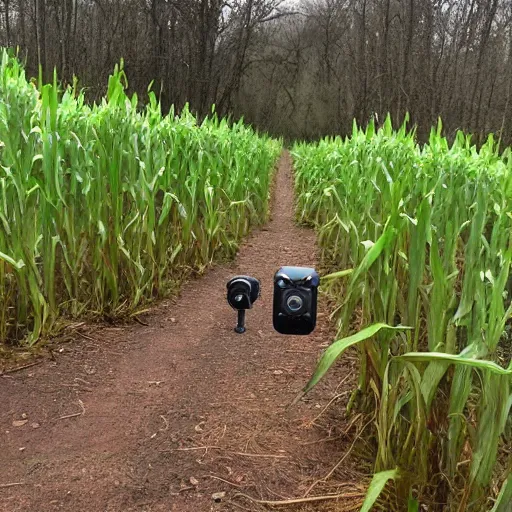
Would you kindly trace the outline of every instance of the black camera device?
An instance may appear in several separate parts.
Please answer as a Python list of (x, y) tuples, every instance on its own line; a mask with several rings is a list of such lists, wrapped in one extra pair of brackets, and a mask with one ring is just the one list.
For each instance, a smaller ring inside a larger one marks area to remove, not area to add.
[(253, 303), (256, 301), (260, 294), (260, 281), (250, 276), (240, 275), (232, 278), (227, 284), (227, 299), (230, 306), (234, 309), (238, 311), (238, 322), (235, 331), (240, 334), (245, 332), (245, 311), (252, 308)]
[(273, 324), (276, 331), (282, 334), (305, 335), (310, 334), (315, 329), (316, 321), (318, 288), (320, 279), (318, 274), (313, 268), (285, 266), (279, 269), (274, 278)]

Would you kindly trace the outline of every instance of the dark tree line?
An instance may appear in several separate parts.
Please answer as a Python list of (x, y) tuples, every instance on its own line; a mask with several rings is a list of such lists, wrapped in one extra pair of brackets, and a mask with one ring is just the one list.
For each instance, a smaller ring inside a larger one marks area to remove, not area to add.
[(93, 97), (102, 93), (113, 66), (123, 57), (131, 88), (143, 98), (150, 82), (154, 80), (153, 89), (160, 94), (164, 108), (189, 102), (200, 115), (208, 114), (213, 102), (221, 114), (242, 115), (259, 128), (291, 138), (309, 138), (350, 131), (353, 118), (363, 123), (376, 114), (381, 118), (388, 112), (400, 120), (408, 111), (423, 137), (440, 115), (449, 134), (460, 128), (480, 134), (492, 131), (508, 142), (512, 142), (512, 0), (175, 0), (0, 0), (0, 45), (19, 46), (26, 57), (29, 72), (35, 76), (40, 62), (48, 79), (55, 65), (61, 78), (70, 81), (75, 73)]

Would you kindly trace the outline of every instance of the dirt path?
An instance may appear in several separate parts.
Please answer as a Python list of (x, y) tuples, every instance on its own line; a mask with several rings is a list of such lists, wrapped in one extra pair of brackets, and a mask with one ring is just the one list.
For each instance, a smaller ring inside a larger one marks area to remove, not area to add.
[[(148, 326), (138, 325), (125, 328), (103, 328), (64, 346), (53, 360), (0, 378), (0, 511), (44, 512), (57, 510), (96, 512), (164, 511), (199, 512), (214, 510), (260, 510), (264, 507), (236, 494), (240, 492), (259, 499), (276, 500), (299, 497), (338, 462), (351, 441), (340, 434), (348, 425), (329, 422), (326, 415), (313, 422), (336, 391), (340, 376), (353, 370), (344, 366), (296, 406), (287, 407), (308, 378), (321, 348), (330, 340), (325, 315), (320, 314), (318, 329), (309, 337), (283, 337), (274, 332), (271, 324), (272, 276), (280, 265), (316, 265), (315, 234), (293, 224), (292, 176), (289, 157), (285, 154), (280, 161), (273, 218), (267, 227), (253, 234), (242, 248), (236, 262), (216, 269), (185, 286), (178, 300), (165, 302), (145, 317)], [(249, 273), (262, 280), (262, 296), (248, 316), (248, 332), (241, 336), (232, 332), (236, 316), (225, 301), (225, 282), (236, 273)], [(316, 487), (311, 494), (346, 492), (350, 497), (337, 502), (335, 510), (347, 510), (360, 502), (357, 473), (344, 461), (331, 481)], [(285, 510), (334, 510), (334, 506), (323, 503)], [(211, 499), (214, 492), (227, 492), (218, 504)]]

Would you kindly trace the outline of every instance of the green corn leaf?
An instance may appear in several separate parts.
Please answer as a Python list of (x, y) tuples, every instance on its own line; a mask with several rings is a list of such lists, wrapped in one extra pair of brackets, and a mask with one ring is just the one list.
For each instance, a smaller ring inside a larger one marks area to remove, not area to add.
[(8, 263), (14, 268), (18, 271), (19, 271), (25, 267), (25, 264), (23, 260), (20, 260), (16, 262), (13, 258), (2, 252), (0, 252), (0, 259), (7, 262)]
[(353, 272), (351, 276), (351, 285), (357, 281), (361, 275), (369, 270), (369, 269), (375, 262), (382, 252), (392, 240), (396, 233), (393, 227), (389, 224), (389, 220), (383, 233), (374, 244), (366, 253), (360, 264)]
[(500, 492), (491, 511), (489, 512), (510, 512), (511, 508), (512, 500), (512, 474), (510, 474), (503, 484), (501, 488)]
[(401, 360), (415, 362), (430, 362), (435, 361), (446, 362), (454, 364), (467, 366), (478, 369), (489, 371), (497, 375), (512, 376), (512, 369), (506, 369), (491, 361), (487, 360), (467, 358), (462, 356), (435, 352), (417, 353), (411, 352), (395, 358)]
[(326, 275), (322, 276), (321, 279), (322, 282), (330, 280), (337, 279), (348, 276), (349, 275), (353, 273), (353, 269), (347, 269), (345, 270), (336, 272)]
[(412, 492), (408, 500), (408, 512), (419, 512), (419, 501), (412, 496)]
[(399, 331), (411, 328), (402, 326), (397, 327), (393, 327), (383, 323), (378, 323), (365, 328), (355, 334), (333, 342), (329, 348), (323, 354), (315, 370), (313, 375), (304, 390), (304, 393), (309, 392), (321, 379), (327, 372), (339, 356), (348, 348), (370, 338), (382, 329), (386, 329)]
[(375, 504), (378, 498), (389, 480), (396, 480), (399, 476), (399, 472), (397, 468), (392, 470), (388, 470), (377, 473), (374, 475), (367, 491), (366, 497), (360, 510), (360, 512), (370, 512), (372, 508)]

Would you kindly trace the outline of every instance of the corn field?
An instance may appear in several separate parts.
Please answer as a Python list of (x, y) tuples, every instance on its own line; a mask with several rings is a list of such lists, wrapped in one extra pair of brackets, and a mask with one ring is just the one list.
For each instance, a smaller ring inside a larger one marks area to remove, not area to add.
[(127, 82), (121, 64), (109, 78), (107, 96), (98, 104), (87, 106), (84, 94), (72, 86), (60, 91), (56, 76), (52, 84), (37, 86), (26, 79), (23, 67), (5, 51), (1, 54), (0, 77), (0, 343), (15, 341), (30, 344), (55, 332), (69, 320), (87, 315), (112, 317), (132, 312), (154, 297), (173, 292), (185, 273), (208, 266), (214, 258), (233, 255), (241, 238), (254, 225), (267, 218), (269, 184), (280, 144), (255, 132), (241, 123), (231, 124), (214, 116), (200, 123), (185, 109), (180, 116), (162, 114), (155, 94), (149, 91), (149, 102), (145, 110), (138, 109), (138, 97), (126, 95)]
[[(292, 150), (296, 169), (297, 219), (317, 228), (324, 269), (334, 272), (323, 279), (324, 288), (337, 304), (333, 317), (337, 322), (338, 338), (324, 353), (306, 390), (311, 389), (345, 350), (353, 346), (359, 353), (360, 367), (358, 386), (349, 403), (349, 410), (356, 407), (374, 415), (372, 438), (376, 454), (375, 473), (365, 510), (369, 510), (376, 495), (384, 488), (396, 510), (437, 510), (506, 512), (512, 505), (512, 434), (510, 413), (512, 402), (512, 344), (510, 333), (512, 282), (509, 275), (512, 253), (512, 151), (501, 152), (491, 136), (480, 149), (471, 144), (471, 138), (460, 132), (451, 144), (442, 135), (442, 123), (432, 130), (428, 144), (419, 145), (406, 122), (395, 130), (389, 118), (378, 131), (372, 122), (365, 130), (354, 126), (351, 138), (327, 138), (315, 144), (296, 144)], [(389, 501), (381, 509), (389, 510)]]

